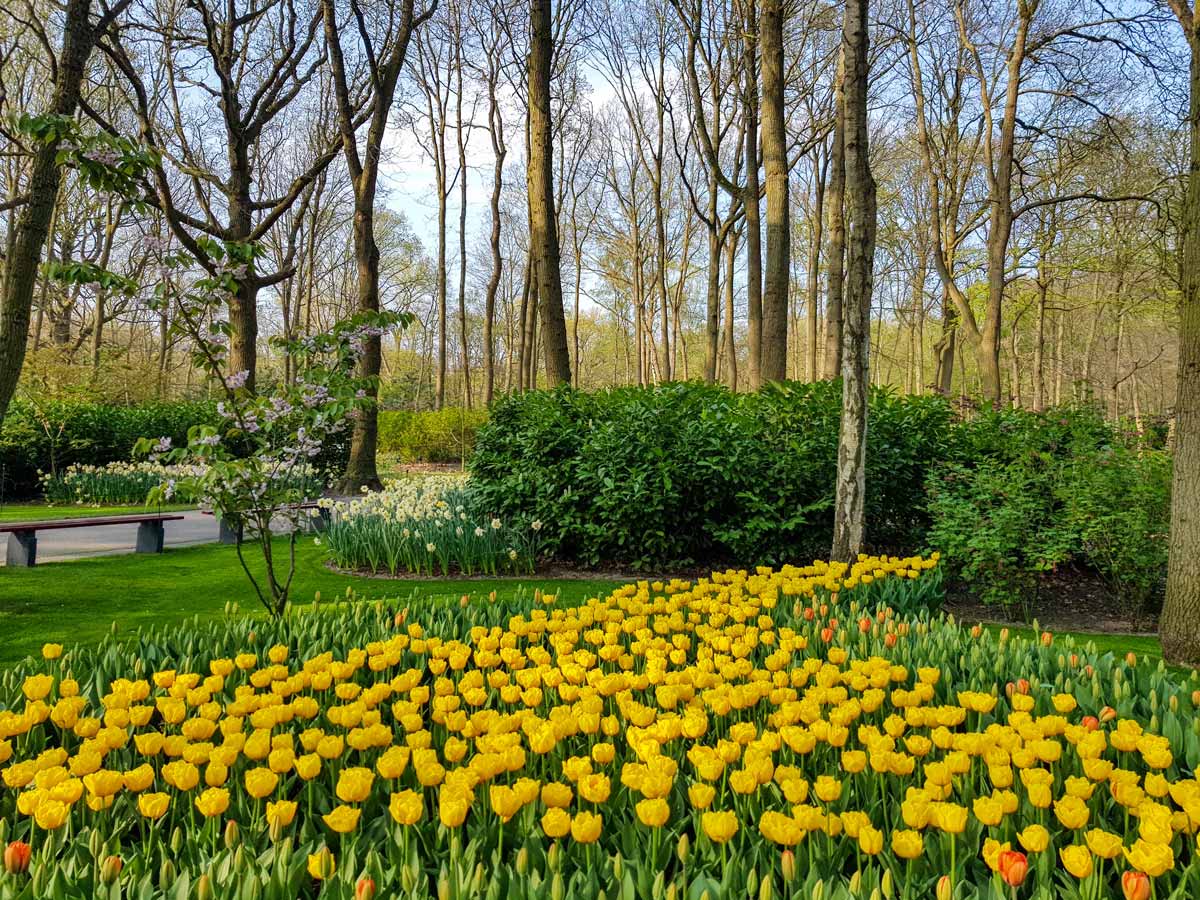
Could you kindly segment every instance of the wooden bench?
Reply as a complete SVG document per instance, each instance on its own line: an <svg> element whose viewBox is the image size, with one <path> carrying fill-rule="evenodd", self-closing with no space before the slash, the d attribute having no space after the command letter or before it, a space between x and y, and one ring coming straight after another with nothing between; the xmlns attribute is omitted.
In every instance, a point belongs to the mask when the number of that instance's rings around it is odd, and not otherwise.
<svg viewBox="0 0 1200 900"><path fill-rule="evenodd" d="M319 510L319 523L314 522L314 529L320 530L327 526L331 520L331 511L326 507L322 506L316 501L307 501L303 503L290 505L280 508L280 511L296 511ZM236 529L231 528L218 514L217 519L219 530L219 541L224 544L236 544L239 536ZM215 515L213 510L204 510L204 515Z"/></svg>
<svg viewBox="0 0 1200 900"><path fill-rule="evenodd" d="M165 535L164 523L168 521L183 520L185 516L154 513L100 517L0 523L0 534L9 533L6 559L8 567L30 567L36 564L37 531L118 525L138 524L135 548L136 553L159 553L163 551Z"/></svg>

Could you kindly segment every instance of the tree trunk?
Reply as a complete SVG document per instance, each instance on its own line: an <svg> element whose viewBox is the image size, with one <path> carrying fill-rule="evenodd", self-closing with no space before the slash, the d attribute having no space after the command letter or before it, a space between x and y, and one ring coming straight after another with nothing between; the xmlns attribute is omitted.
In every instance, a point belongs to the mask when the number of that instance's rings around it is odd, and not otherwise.
<svg viewBox="0 0 1200 900"><path fill-rule="evenodd" d="M734 271L738 237L736 231L729 235L726 251L725 304L725 342L727 385L732 392L738 389L738 371L737 346L735 332L735 308Z"/></svg>
<svg viewBox="0 0 1200 900"><path fill-rule="evenodd" d="M1190 49L1190 100L1189 105L1190 155L1181 229L1180 271L1181 286L1174 468L1173 472L1170 541L1166 595L1160 622L1160 637L1164 658L1172 664L1200 665L1200 30L1200 18L1180 0L1172 2L1183 26Z"/></svg>
<svg viewBox="0 0 1200 900"><path fill-rule="evenodd" d="M5 263L3 292L0 296L0 420L2 424L19 379L25 357L34 291L42 252L48 233L61 179L61 170L57 158L61 142L53 140L37 144L32 157L27 192L28 199L16 221L14 233L9 239L9 255ZM57 67L57 77L47 111L47 115L72 117L78 103L85 65L93 47L94 37L90 21L91 0L68 0L63 27L63 41Z"/></svg>
<svg viewBox="0 0 1200 900"><path fill-rule="evenodd" d="M720 268L721 244L719 236L718 211L718 186L716 176L711 174L708 182L709 196L707 221L708 239L708 267L706 275L706 295L705 358L704 379L706 383L714 383L717 377L718 345L720 333Z"/></svg>
<svg viewBox="0 0 1200 900"><path fill-rule="evenodd" d="M824 212L824 198L828 168L828 161L823 167L817 154L814 158L814 170L815 190L812 233L808 261L807 289L808 297L808 307L806 313L808 355L806 377L809 382L815 382L817 378L818 316L820 285L820 253L823 236Z"/></svg>
<svg viewBox="0 0 1200 900"><path fill-rule="evenodd" d="M754 0L741 0L745 5L743 47L743 72L742 99L744 124L744 163L746 170L746 182L743 199L745 205L747 266L747 313L749 381L752 390L756 390L762 383L761 363L762 345L762 265L759 185L756 57L757 53L757 26Z"/></svg>
<svg viewBox="0 0 1200 900"><path fill-rule="evenodd" d="M845 244L845 194L846 188L844 75L846 64L844 52L840 57L834 90L834 125L828 178L829 244L826 255L827 276L824 375L826 379L835 379L841 374L843 345L843 292Z"/></svg>
<svg viewBox="0 0 1200 900"><path fill-rule="evenodd" d="M538 301L548 377L553 384L571 384L570 361L562 293L558 234L555 214L551 95L550 88L553 42L550 0L531 0L531 46L528 69L529 110L531 145L529 159L532 217L531 242L536 251L538 284Z"/></svg>
<svg viewBox="0 0 1200 900"><path fill-rule="evenodd" d="M766 259L762 303L760 381L782 381L786 379L788 328L788 299L790 275L790 242L789 170L787 156L787 136L785 127L783 22L784 12L782 0L763 0L760 38L762 57L762 139L766 194L767 236Z"/></svg>
<svg viewBox="0 0 1200 900"><path fill-rule="evenodd" d="M867 113L868 53L868 0L847 0L843 31L845 135L845 171L847 226L847 269L842 370L843 390L831 559L850 562L863 548L865 524L865 480L869 377L868 362L876 223L876 189L869 162Z"/></svg>

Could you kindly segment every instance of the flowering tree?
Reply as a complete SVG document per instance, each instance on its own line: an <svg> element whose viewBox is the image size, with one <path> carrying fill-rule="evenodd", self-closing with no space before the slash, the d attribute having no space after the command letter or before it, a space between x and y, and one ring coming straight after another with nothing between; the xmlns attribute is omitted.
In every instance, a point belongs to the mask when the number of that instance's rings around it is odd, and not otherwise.
<svg viewBox="0 0 1200 900"><path fill-rule="evenodd" d="M194 363L222 387L217 424L195 426L189 431L187 447L174 447L168 438L142 438L135 449L156 462L192 465L191 474L166 480L150 492L150 502L163 502L182 491L211 507L234 532L237 556L260 601L273 616L284 613L294 572L296 539L304 517L316 513L304 504L321 491L314 463L326 442L347 429L369 397L370 380L355 374L367 341L411 321L411 315L363 312L320 334L289 341L274 339L275 344L296 358L300 377L266 395L249 390L247 371L228 371L230 323L222 317L230 294L259 249L256 245L208 240L203 249L217 265L204 277L186 280L188 258L156 247L161 264L155 303L174 308L175 327L192 340ZM286 564L277 558L271 525L281 523L286 526L288 546ZM243 551L247 539L259 547L265 568L261 577L254 574Z"/></svg>

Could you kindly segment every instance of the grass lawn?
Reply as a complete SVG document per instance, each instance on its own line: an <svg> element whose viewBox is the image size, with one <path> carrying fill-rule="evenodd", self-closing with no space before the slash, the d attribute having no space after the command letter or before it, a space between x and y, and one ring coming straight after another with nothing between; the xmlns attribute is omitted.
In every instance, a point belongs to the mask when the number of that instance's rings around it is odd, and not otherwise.
<svg viewBox="0 0 1200 900"><path fill-rule="evenodd" d="M143 505L98 507L75 505L58 505L52 506L41 503L12 503L0 505L0 523L42 520L55 520L69 518L86 518L155 512L170 512L195 508L195 505L167 505L151 508Z"/></svg>
<svg viewBox="0 0 1200 900"><path fill-rule="evenodd" d="M249 614L259 614L261 608L231 546L214 544L166 551L156 556L130 554L42 564L30 569L0 569L0 664L10 664L39 651L44 642L95 643L111 632L114 624L123 633L141 626L169 624L196 615L206 619L222 616L226 602L234 601ZM325 569L323 551L306 539L297 544L297 569L291 593L296 602L309 602L319 590L324 600L344 595L348 587L365 599L458 598L465 594L483 596L492 590L505 591L540 588L576 601L611 590L618 582L528 578L488 580L395 580L344 576ZM286 544L280 540L279 555L286 554ZM248 546L248 561L257 548Z"/></svg>

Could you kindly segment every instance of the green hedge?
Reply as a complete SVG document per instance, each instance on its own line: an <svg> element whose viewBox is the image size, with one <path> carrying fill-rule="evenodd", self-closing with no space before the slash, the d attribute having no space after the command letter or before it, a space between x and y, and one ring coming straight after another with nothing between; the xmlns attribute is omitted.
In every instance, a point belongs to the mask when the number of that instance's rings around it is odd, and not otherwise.
<svg viewBox="0 0 1200 900"><path fill-rule="evenodd" d="M186 442L188 429L194 425L214 421L216 414L215 405L207 402L158 403L129 406L66 400L31 402L19 399L10 406L0 433L0 497L7 499L29 499L40 494L39 472L57 472L77 463L102 466L109 463L131 460L133 444L140 438L168 436L178 445ZM349 450L349 429L340 440L329 443L314 464L326 477L344 472Z"/></svg>
<svg viewBox="0 0 1200 900"><path fill-rule="evenodd" d="M727 560L748 564L807 560L826 556L831 533L841 389L837 382L776 384L754 394L735 394L722 387L680 382L647 388L617 388L585 393L563 388L502 397L493 404L490 419L480 430L470 465L473 484L486 508L500 517L540 518L547 547L559 556L593 565L611 561L648 567ZM927 475L951 451L952 415L948 402L938 397L903 397L877 389L871 395L867 511L872 546L901 548L920 545L928 524L924 486Z"/></svg>
<svg viewBox="0 0 1200 900"><path fill-rule="evenodd" d="M475 445L477 431L488 419L486 410L468 410L457 407L448 407L438 411L403 411L387 410L379 412L378 447L381 452L397 455L404 462L460 463L469 457Z"/></svg>
<svg viewBox="0 0 1200 900"><path fill-rule="evenodd" d="M126 406L63 400L37 402L16 401L10 406L0 433L0 487L7 498L30 498L40 492L38 472L60 471L75 463L97 465L129 460L134 443L142 436L168 436L178 443L186 440L188 429L193 425L209 421L215 416L214 405L207 403L168 403Z"/></svg>

